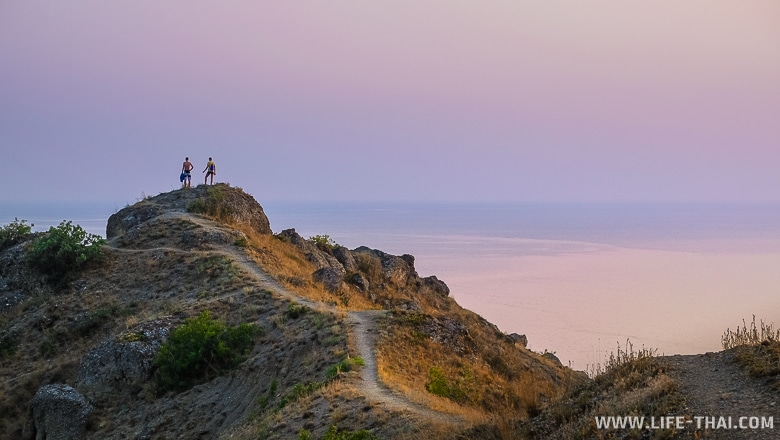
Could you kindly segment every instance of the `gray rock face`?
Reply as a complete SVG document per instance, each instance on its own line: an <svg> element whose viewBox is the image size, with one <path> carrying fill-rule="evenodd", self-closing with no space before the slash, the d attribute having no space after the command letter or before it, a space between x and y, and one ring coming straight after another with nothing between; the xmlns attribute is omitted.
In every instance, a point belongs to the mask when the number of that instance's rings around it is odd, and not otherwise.
<svg viewBox="0 0 780 440"><path fill-rule="evenodd" d="M352 253L349 249L342 246L336 246L333 250L333 256L341 263L344 268L348 273L352 272L356 272L359 270L356 262Z"/></svg>
<svg viewBox="0 0 780 440"><path fill-rule="evenodd" d="M340 270L330 267L327 267L316 270L312 275L314 281L321 282L328 291L338 291L342 284L345 274L343 268Z"/></svg>
<svg viewBox="0 0 780 440"><path fill-rule="evenodd" d="M349 280L349 282L356 286L359 289L364 292L368 291L370 286L369 281L363 274L359 273L354 273Z"/></svg>
<svg viewBox="0 0 780 440"><path fill-rule="evenodd" d="M511 339L516 346L519 345L523 347L527 347L528 342L527 337L525 334L521 335L516 333L512 333L508 335L510 339Z"/></svg>
<svg viewBox="0 0 780 440"><path fill-rule="evenodd" d="M429 288L430 290L443 296L449 296L450 290L446 283L440 280L435 276L430 276L423 279L423 285Z"/></svg>
<svg viewBox="0 0 780 440"><path fill-rule="evenodd" d="M88 418L94 409L81 394L69 385L59 384L42 386L34 396L29 406L29 413L30 417L24 433L26 438L38 440L68 440L81 439L85 437L85 430Z"/></svg>
<svg viewBox="0 0 780 440"><path fill-rule="evenodd" d="M83 389L99 393L109 392L114 393L133 393L140 389L143 383L149 379L153 368L153 360L162 343L168 338L173 323L163 320L158 320L140 325L116 339L112 339L104 342L84 356L81 361L78 374L78 386Z"/></svg>

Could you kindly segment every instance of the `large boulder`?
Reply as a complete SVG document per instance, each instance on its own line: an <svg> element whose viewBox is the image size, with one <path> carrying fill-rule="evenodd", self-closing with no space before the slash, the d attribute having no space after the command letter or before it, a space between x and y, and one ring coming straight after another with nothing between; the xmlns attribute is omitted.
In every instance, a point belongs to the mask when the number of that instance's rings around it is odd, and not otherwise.
<svg viewBox="0 0 780 440"><path fill-rule="evenodd" d="M316 270L312 275L314 281L322 283L326 289L332 292L338 291L342 285L345 273L343 269L339 270L330 267L327 267Z"/></svg>
<svg viewBox="0 0 780 440"><path fill-rule="evenodd" d="M174 324L167 320L156 320L138 326L114 339L109 340L102 343L83 357L80 364L78 374L78 386L83 389L99 393L136 393L150 377L154 367L153 360L160 347L167 339Z"/></svg>
<svg viewBox="0 0 780 440"><path fill-rule="evenodd" d="M366 253L374 256L378 258L381 264L381 268L384 279L397 286L402 287L406 286L408 282L418 280L418 275L414 267L414 256L406 254L400 257L386 253L382 251L362 246L352 251L354 254Z"/></svg>
<svg viewBox="0 0 780 440"><path fill-rule="evenodd" d="M69 385L59 384L44 385L37 391L29 405L29 419L24 431L25 438L39 440L71 440L84 438L87 422L93 408L82 394Z"/></svg>

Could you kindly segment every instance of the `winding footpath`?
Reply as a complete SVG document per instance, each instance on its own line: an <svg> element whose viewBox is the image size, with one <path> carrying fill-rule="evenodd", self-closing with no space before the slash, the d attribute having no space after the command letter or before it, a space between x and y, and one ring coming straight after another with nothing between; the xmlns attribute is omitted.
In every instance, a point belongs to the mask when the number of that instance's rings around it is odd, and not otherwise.
<svg viewBox="0 0 780 440"><path fill-rule="evenodd" d="M460 417L449 414L435 411L411 401L405 396L388 388L379 381L375 348L375 338L377 331L377 320L388 312L384 310L367 310L365 311L351 311L347 313L350 330L353 334L358 356L362 358L365 364L361 371L361 389L368 400L388 409L405 412L433 421L463 426L464 422ZM301 297L287 289L256 264L244 251L231 246L222 246L217 249L203 252L205 253L226 255L242 270L254 277L259 287L271 290L275 294L308 307L327 310L334 313L343 311L331 305ZM185 213L177 213L172 216L182 216L204 228L216 228L214 224L206 220L191 216ZM239 293L233 293L218 297L211 300L221 300ZM113 247L118 251L135 251ZM159 250L160 248L148 249Z"/></svg>

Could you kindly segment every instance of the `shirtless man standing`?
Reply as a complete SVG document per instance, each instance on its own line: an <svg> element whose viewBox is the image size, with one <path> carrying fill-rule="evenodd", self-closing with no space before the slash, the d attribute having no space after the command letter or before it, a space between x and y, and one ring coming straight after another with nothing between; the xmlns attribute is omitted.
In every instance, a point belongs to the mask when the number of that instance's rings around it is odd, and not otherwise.
<svg viewBox="0 0 780 440"><path fill-rule="evenodd" d="M183 186L185 188L191 187L191 172L194 167L194 165L190 162L188 157L185 157L185 162L183 163L182 170L185 176Z"/></svg>

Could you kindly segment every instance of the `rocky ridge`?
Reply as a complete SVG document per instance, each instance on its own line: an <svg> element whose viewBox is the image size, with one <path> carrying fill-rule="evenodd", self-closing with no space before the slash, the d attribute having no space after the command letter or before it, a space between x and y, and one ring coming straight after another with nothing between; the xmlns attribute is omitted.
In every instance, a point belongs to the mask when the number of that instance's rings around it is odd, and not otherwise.
<svg viewBox="0 0 780 440"><path fill-rule="evenodd" d="M381 383L377 376L376 338L350 332L377 331L377 320L393 311L420 313L441 307L439 315L426 318L420 334L436 345L464 356L473 356L473 329L444 312L453 306L447 285L434 276L419 277L411 255L396 256L367 247L320 246L289 229L272 236L271 226L260 205L250 195L224 184L173 191L143 200L110 216L107 226L106 260L90 268L61 291L53 291L43 275L24 265L25 243L0 253L0 299L3 343L14 343L13 355L0 359L0 376L5 384L0 399L5 415L1 438L255 438L258 428L269 438L291 438L304 429L321 436L335 420L346 429L366 429L383 438L399 438L426 431L432 438L447 438L469 427L463 417L432 410ZM250 355L236 370L180 393L154 394L154 356L174 327L203 310L212 310L230 323L250 322L263 330ZM344 360L356 355L368 361L363 371L338 375L339 379L302 402L291 397L301 385L321 382L327 371ZM259 254L278 264L275 246L288 246L281 254L299 254L308 269L297 276L283 275L252 260ZM326 299L310 299L290 288L321 289ZM480 319L478 325L492 335L502 335L496 327ZM300 319L287 313L295 303L306 307ZM501 344L513 344L509 336L500 336ZM348 306L349 299L365 306Z"/></svg>

